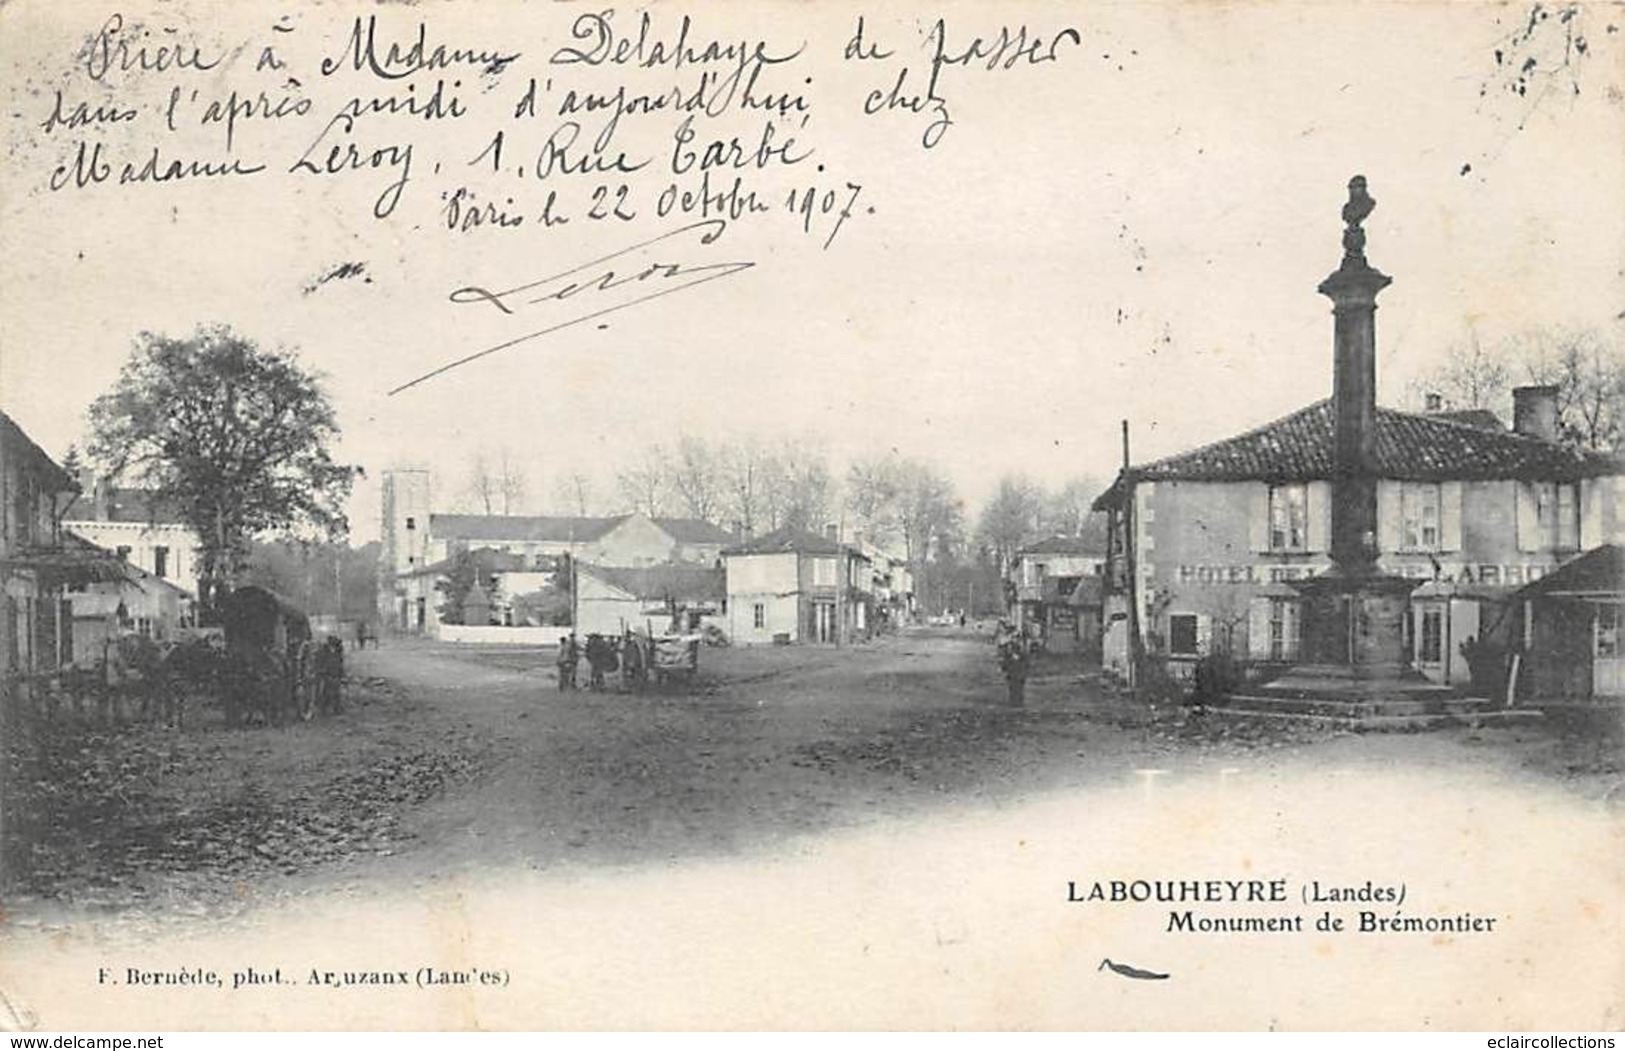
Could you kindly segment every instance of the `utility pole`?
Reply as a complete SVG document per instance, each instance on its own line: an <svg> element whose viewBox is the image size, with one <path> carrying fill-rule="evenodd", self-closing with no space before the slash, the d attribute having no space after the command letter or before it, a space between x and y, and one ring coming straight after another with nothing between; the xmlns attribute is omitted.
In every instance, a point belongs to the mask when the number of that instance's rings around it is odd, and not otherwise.
<svg viewBox="0 0 1625 1051"><path fill-rule="evenodd" d="M1137 525L1135 521L1132 486L1126 486L1122 512L1124 565L1126 581L1129 656L1127 668L1129 688L1137 687L1140 676L1141 644L1139 621L1140 615L1135 556L1135 532ZM1122 469L1125 482L1131 465L1129 421L1125 418L1121 421L1122 443Z"/></svg>

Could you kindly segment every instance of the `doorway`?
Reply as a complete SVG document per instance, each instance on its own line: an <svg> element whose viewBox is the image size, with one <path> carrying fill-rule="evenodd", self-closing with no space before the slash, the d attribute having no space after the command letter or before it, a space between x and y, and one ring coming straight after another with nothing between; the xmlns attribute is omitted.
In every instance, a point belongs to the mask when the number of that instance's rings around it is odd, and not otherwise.
<svg viewBox="0 0 1625 1051"><path fill-rule="evenodd" d="M821 643L829 643L835 641L836 629L835 605L831 602L818 601L811 605L811 635L814 640Z"/></svg>
<svg viewBox="0 0 1625 1051"><path fill-rule="evenodd" d="M1593 696L1599 698L1606 697L1615 698L1625 696L1625 655L1622 651L1621 628L1625 626L1625 606L1615 603L1604 603L1597 606L1593 626Z"/></svg>

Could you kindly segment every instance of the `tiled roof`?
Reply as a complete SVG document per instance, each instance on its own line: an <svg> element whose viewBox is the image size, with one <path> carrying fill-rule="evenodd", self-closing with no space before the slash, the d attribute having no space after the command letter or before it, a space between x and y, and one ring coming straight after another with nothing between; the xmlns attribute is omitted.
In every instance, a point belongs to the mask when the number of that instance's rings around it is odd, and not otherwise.
<svg viewBox="0 0 1625 1051"><path fill-rule="evenodd" d="M1536 479L1558 481L1625 473L1625 460L1606 454L1581 450L1508 431L1493 431L1441 417L1380 408L1376 409L1377 467L1380 477L1398 480ZM1128 480L1261 480L1301 481L1331 478L1333 463L1334 418L1329 398L1246 433L1177 455L1127 469Z"/></svg>
<svg viewBox="0 0 1625 1051"><path fill-rule="evenodd" d="M1081 577L1066 599L1067 604L1076 607L1096 607L1102 605L1104 584L1103 578L1095 575Z"/></svg>
<svg viewBox="0 0 1625 1051"><path fill-rule="evenodd" d="M475 541L526 541L581 542L594 540L607 533L622 521L624 517L531 516L459 514L431 514L430 531L433 538Z"/></svg>
<svg viewBox="0 0 1625 1051"><path fill-rule="evenodd" d="M1518 594L1522 597L1589 594L1618 595L1625 591L1625 548L1611 544L1604 544L1575 558L1538 580L1524 587Z"/></svg>
<svg viewBox="0 0 1625 1051"><path fill-rule="evenodd" d="M33 441L21 427L6 413L0 411L0 435L4 436L6 446L15 443L40 467L44 469L50 479L53 492L63 492L76 488L77 482Z"/></svg>
<svg viewBox="0 0 1625 1051"><path fill-rule="evenodd" d="M479 573L486 575L497 573L511 572L544 571L529 563L524 555L482 547L469 552ZM415 568L397 575L405 577L450 575L456 565L456 557L452 556L431 564Z"/></svg>
<svg viewBox="0 0 1625 1051"><path fill-rule="evenodd" d="M586 564L579 566L579 573L595 577L641 600L664 600L669 597L681 601L703 601L720 602L726 595L724 571L720 569L683 563L672 563L646 567L608 567Z"/></svg>
<svg viewBox="0 0 1625 1051"><path fill-rule="evenodd" d="M734 542L735 538L715 525L700 519L659 517L652 519L660 528L678 542L686 544L728 544Z"/></svg>
<svg viewBox="0 0 1625 1051"><path fill-rule="evenodd" d="M1021 548L1018 554L1047 554L1097 556L1105 557L1105 538L1092 538L1056 535Z"/></svg>
<svg viewBox="0 0 1625 1051"><path fill-rule="evenodd" d="M432 514L430 524L431 533L435 538L474 541L547 542L587 542L599 539L633 516L627 514L602 517L453 514ZM698 519L660 517L651 520L676 542L692 544L726 544L734 539L716 526Z"/></svg>
<svg viewBox="0 0 1625 1051"><path fill-rule="evenodd" d="M151 524L184 524L184 520L172 505L164 501L152 490L140 488L110 486L103 489L100 501L93 491L82 492L69 506L63 517L65 522L117 522ZM105 513L99 513L98 505L105 500Z"/></svg>
<svg viewBox="0 0 1625 1051"><path fill-rule="evenodd" d="M1449 410L1431 414L1443 419L1490 431L1502 431L1506 428L1500 418L1492 410L1477 408L1475 409Z"/></svg>
<svg viewBox="0 0 1625 1051"><path fill-rule="evenodd" d="M849 551L864 558L869 558L849 545L806 530L782 527L738 545L725 549L723 553L727 555L742 555L796 552L806 554L837 554L843 551Z"/></svg>

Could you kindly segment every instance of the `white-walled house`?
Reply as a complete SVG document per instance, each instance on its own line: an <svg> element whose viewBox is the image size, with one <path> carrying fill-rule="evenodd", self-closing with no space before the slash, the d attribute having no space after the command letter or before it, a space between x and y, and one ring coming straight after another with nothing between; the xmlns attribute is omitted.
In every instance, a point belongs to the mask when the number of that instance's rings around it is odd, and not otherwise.
<svg viewBox="0 0 1625 1051"><path fill-rule="evenodd" d="M1179 677L1189 677L1198 658L1221 649L1256 663L1290 663L1300 658L1301 599L1291 582L1331 568L1333 406L1328 399L1240 435L1167 458L1126 468L1095 506L1110 515L1111 553L1107 579L1105 659L1108 666L1126 673L1135 647ZM1586 549L1625 538L1625 459L1568 447L1554 440L1551 388L1519 388L1519 415L1511 431L1496 420L1376 409L1378 563L1383 572L1416 579L1405 634L1411 665L1433 680L1461 685L1471 678L1462 646L1507 634L1506 603L1517 590L1551 573Z"/></svg>
<svg viewBox="0 0 1625 1051"><path fill-rule="evenodd" d="M385 471L384 491L380 610L387 623L407 632L428 632L437 630L440 595L435 586L459 553L482 551L500 558L502 594L510 599L547 588L561 556L569 555L577 564L616 567L657 566L675 562L715 568L721 564L721 551L733 538L714 525L695 519L656 517L636 513L611 516L546 516L431 513L429 473L416 468Z"/></svg>
<svg viewBox="0 0 1625 1051"><path fill-rule="evenodd" d="M648 630L657 635L673 632L692 633L714 625L726 632L726 590L723 569L684 563L669 563L657 566L635 567L609 567L580 564L576 573L574 597L576 634L583 638L588 634L618 635L627 630Z"/></svg>
<svg viewBox="0 0 1625 1051"><path fill-rule="evenodd" d="M104 480L91 483L67 508L62 517L62 527L98 547L112 551L141 572L184 590L192 600L198 596L201 567L198 536L177 514L147 489L116 486Z"/></svg>
<svg viewBox="0 0 1625 1051"><path fill-rule="evenodd" d="M872 627L870 622L873 582L869 558L853 545L805 531L783 528L723 551L726 574L728 635L735 644L786 642L844 643L867 637Z"/></svg>

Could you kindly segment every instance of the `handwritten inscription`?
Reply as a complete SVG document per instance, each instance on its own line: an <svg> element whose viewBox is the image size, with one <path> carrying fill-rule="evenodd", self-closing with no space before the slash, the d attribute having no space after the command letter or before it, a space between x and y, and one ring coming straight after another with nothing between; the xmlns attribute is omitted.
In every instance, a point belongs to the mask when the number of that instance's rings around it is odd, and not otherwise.
<svg viewBox="0 0 1625 1051"><path fill-rule="evenodd" d="M972 25L946 18L865 18L812 35L772 18L612 8L548 12L510 36L470 19L412 11L328 12L319 6L269 19L261 31L231 34L210 24L142 22L116 11L85 27L80 47L60 57L67 73L30 116L41 161L38 191L54 194L105 194L140 185L144 200L200 183L252 182L255 194L314 193L412 236L455 238L473 245L494 237L526 249L570 250L553 232L602 223L634 247L560 275L547 295L532 282L497 290L471 284L449 300L518 318L544 307L578 311L503 343L503 348L600 314L740 273L756 262L649 253L712 248L739 223L828 252L844 244L878 208L887 173L867 171L868 155L849 130L911 142L929 158L966 116L961 103L995 80L1045 76L1043 70L1077 58L1085 34L1078 26Z"/></svg>
<svg viewBox="0 0 1625 1051"><path fill-rule="evenodd" d="M508 317L537 314L532 308L550 306L563 303L568 309L562 317L490 347L452 361L389 391L395 395L464 365L567 328L750 269L756 264L750 261L693 262L677 261L669 254L686 246L692 251L715 245L728 225L721 219L692 223L552 275L498 290L470 284L450 293L452 303L488 306Z"/></svg>
<svg viewBox="0 0 1625 1051"><path fill-rule="evenodd" d="M120 185L248 176L365 185L375 220L439 211L448 234L479 236L551 229L575 221L781 220L829 250L854 219L871 211L861 157L836 156L821 139L855 117L917 136L922 150L938 148L958 119L953 101L976 89L979 78L1011 76L1067 61L1084 41L1078 27L964 26L941 17L892 23L857 17L850 37L806 38L764 16L756 23L733 17L719 34L699 15L609 8L546 18L550 31L514 40L483 37L452 18L388 13L323 18L320 8L276 19L262 34L217 40L187 24L140 24L115 11L90 28L70 65L76 72L36 118L51 157L41 181L50 192L103 192ZM837 60L853 71L842 91L826 95L811 73L816 61ZM485 145L458 157L465 136L442 134L446 128L470 128Z"/></svg>

